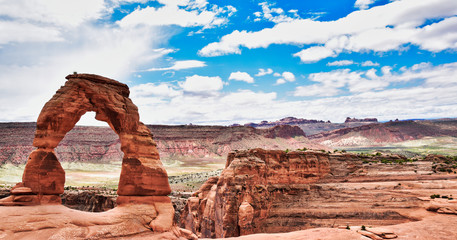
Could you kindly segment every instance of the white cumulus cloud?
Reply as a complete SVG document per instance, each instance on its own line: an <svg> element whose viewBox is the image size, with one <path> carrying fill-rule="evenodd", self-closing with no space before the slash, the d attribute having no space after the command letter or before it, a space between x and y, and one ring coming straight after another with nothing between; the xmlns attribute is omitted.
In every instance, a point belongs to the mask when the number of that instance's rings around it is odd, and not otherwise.
<svg viewBox="0 0 457 240"><path fill-rule="evenodd" d="M316 62L322 59L330 57L335 57L337 54L331 49L325 47L317 46L316 47L312 47L302 50L299 52L292 55L300 58L302 62L307 63L311 63Z"/></svg>
<svg viewBox="0 0 457 240"><path fill-rule="evenodd" d="M373 62L369 60L368 61L362 62L362 64L360 65L365 66L379 66L379 63Z"/></svg>
<svg viewBox="0 0 457 240"><path fill-rule="evenodd" d="M254 83L254 78L249 75L248 73L244 72L236 71L238 72L232 72L229 77L229 80L233 80L242 81L249 83Z"/></svg>
<svg viewBox="0 0 457 240"><path fill-rule="evenodd" d="M263 76L268 75L273 73L273 70L270 68L266 69L266 70L262 68L260 68L259 71L255 76Z"/></svg>
<svg viewBox="0 0 457 240"><path fill-rule="evenodd" d="M130 87L131 96L134 97L145 97L149 96L164 97L174 97L178 96L182 94L182 91L177 90L175 87L169 84L165 83L158 84L152 83L147 83L143 84L137 85L131 88Z"/></svg>
<svg viewBox="0 0 457 240"><path fill-rule="evenodd" d="M327 66L345 66L354 64L355 63L351 60L341 60L337 61L329 62L328 61Z"/></svg>
<svg viewBox="0 0 457 240"><path fill-rule="evenodd" d="M211 8L207 7L208 3L205 1L192 0L194 1L159 1L165 6L157 7L152 7L148 6L144 8L139 8L129 14L119 21L117 23L122 27L134 27L139 25L152 26L161 26L174 25L184 27L189 27L200 26L208 28L225 24L228 20L227 18L237 11L233 6L219 7L213 4ZM179 8L183 6L187 6L187 9Z"/></svg>
<svg viewBox="0 0 457 240"><path fill-rule="evenodd" d="M304 45L306 48L294 54L305 63L312 63L328 57L334 57L343 52L365 52L369 51L380 52L401 50L405 44L413 44L424 50L435 52L451 49L457 49L457 31L455 27L457 23L457 1L451 0L398 0L387 4L353 12L342 18L332 21L319 21L311 19L297 19L278 23L273 27L251 32L236 30L222 37L220 41L211 43L201 49L198 53L203 56L217 56L229 54L241 54L242 46L248 49L261 48L266 48L272 44ZM427 20L439 20L427 25Z"/></svg>
<svg viewBox="0 0 457 240"><path fill-rule="evenodd" d="M288 22L299 18L298 13L297 15L297 10L290 10L286 13L282 8L277 8L271 7L274 5L272 4L267 2L263 2L258 5L262 7L262 12L254 12L254 16L257 17L257 21L261 20L260 17L263 17L263 19L276 23L284 22Z"/></svg>
<svg viewBox="0 0 457 240"><path fill-rule="evenodd" d="M191 76L187 76L185 81L180 83L180 87L186 92L200 94L212 94L222 89L223 87L223 82L219 76L214 77L204 76L195 75Z"/></svg>
<svg viewBox="0 0 457 240"><path fill-rule="evenodd" d="M176 61L173 65L169 67L159 68L151 68L144 71L161 71L174 70L178 70L194 68L205 67L206 65L206 63L202 61L194 60L185 60L181 61Z"/></svg>
<svg viewBox="0 0 457 240"><path fill-rule="evenodd" d="M356 0L355 5L354 3L354 7L362 9L367 9L369 6L370 5L374 3L376 1L374 0Z"/></svg>
<svg viewBox="0 0 457 240"><path fill-rule="evenodd" d="M50 24L55 26L70 27L74 27L82 24L82 23L101 18L111 11L107 3L103 0L80 0L76 1L72 0L16 0L12 1L6 0L0 0L0 15L5 16L23 21L32 22L38 24Z"/></svg>
<svg viewBox="0 0 457 240"><path fill-rule="evenodd" d="M132 94L133 101L138 105L141 117L145 123L178 124L188 123L205 124L222 124L243 123L268 119L278 119L285 116L293 116L329 120L333 122L342 122L348 116L370 117L374 116L383 121L397 118L401 119L416 118L430 118L449 117L449 113L457 112L457 104L455 100L455 93L457 89L457 62L434 66L429 63L422 63L409 67L404 67L402 72L394 73L384 65L383 70L369 69L365 71L352 71L348 69L343 69L327 72L318 72L307 76L309 80L315 83L310 85L297 87L295 93L298 100L286 100L279 98L277 92L259 92L243 89L233 92L217 92L220 94L187 94L178 86L156 84L152 86L160 87L165 93L174 88L173 94L168 97L151 94ZM423 82L416 86L399 88L395 88L396 83L418 81ZM145 91L155 93L155 91Z"/></svg>
<svg viewBox="0 0 457 240"><path fill-rule="evenodd" d="M283 84L287 82L291 82L295 81L295 75L293 73L285 71L280 75L276 75L278 76L282 76L282 78L281 78L276 81L276 85L278 85Z"/></svg>

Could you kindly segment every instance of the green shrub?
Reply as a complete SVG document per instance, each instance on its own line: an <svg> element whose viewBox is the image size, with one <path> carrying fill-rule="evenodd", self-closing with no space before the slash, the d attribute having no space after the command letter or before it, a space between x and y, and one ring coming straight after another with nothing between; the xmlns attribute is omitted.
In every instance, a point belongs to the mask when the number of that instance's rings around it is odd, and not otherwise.
<svg viewBox="0 0 457 240"><path fill-rule="evenodd" d="M367 228L363 225L360 227L362 228L360 229L365 231L366 229Z"/></svg>
<svg viewBox="0 0 457 240"><path fill-rule="evenodd" d="M431 199L440 198L440 195L438 194L434 194L430 196Z"/></svg>
<svg viewBox="0 0 457 240"><path fill-rule="evenodd" d="M381 163L387 164L387 163L391 164L392 162L393 161L383 158L381 159Z"/></svg>

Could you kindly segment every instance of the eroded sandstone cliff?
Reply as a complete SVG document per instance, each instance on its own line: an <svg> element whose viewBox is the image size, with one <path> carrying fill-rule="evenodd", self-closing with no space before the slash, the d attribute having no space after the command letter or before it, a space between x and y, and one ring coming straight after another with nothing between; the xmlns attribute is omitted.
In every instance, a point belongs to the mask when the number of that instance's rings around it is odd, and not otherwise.
<svg viewBox="0 0 457 240"><path fill-rule="evenodd" d="M185 227L201 237L230 237L256 233L288 232L318 227L359 226L379 226L397 224L418 220L429 215L424 207L430 200L430 195L438 193L457 196L457 174L446 170L454 168L455 159L432 156L421 159L408 159L402 156L381 154L371 155L359 155L339 152L330 154L318 151L268 151L260 149L234 152L229 155L226 167L220 176L209 179L188 201L181 216L181 227ZM439 168L446 171L435 171Z"/></svg>
<svg viewBox="0 0 457 240"><path fill-rule="evenodd" d="M188 203L181 216L183 226L205 237L231 237L261 232L268 232L272 224L279 226L284 223L272 218L277 208L278 200L284 195L297 193L297 191L304 191L308 184L316 181L330 172L328 154L313 152L296 152L286 153L282 151L269 151L261 149L254 149L247 151L233 152L228 156L227 165L220 177L214 177L210 179L189 199Z"/></svg>

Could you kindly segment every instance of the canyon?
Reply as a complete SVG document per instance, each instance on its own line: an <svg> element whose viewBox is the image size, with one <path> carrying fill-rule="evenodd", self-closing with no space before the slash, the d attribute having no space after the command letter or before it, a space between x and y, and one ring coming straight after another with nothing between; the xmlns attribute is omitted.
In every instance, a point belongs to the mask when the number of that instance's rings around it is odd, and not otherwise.
<svg viewBox="0 0 457 240"><path fill-rule="evenodd" d="M364 239L364 235L372 239L384 239L395 236L399 239L453 239L457 236L451 230L457 223L457 201L453 199L457 194L457 159L439 155L431 155L409 159L400 155L379 153L373 154L355 154L339 151L332 153L311 150L289 151L253 149L229 153L224 170L220 173L202 177L207 179L194 194L173 192L170 196L176 212L174 220L184 228L200 237L241 237L241 239L259 239L276 238L295 239L300 236L307 236L311 239L337 239L345 236L351 239ZM66 205L75 209L89 211L107 211L116 205L116 194L89 188L66 190L62 197L63 201ZM146 236L153 237L144 232L130 238ZM47 225L49 229L60 229L59 225L51 227ZM283 233L279 235L265 235L265 233ZM178 180L170 177L170 182ZM48 213L52 220L56 217Z"/></svg>
<svg viewBox="0 0 457 240"><path fill-rule="evenodd" d="M286 125L263 129L242 126L236 127L187 125L172 126L160 125L146 125L152 133L156 142L161 157L164 161L171 160L183 160L192 159L196 161L204 159L211 161L218 161L223 165L227 155L231 150L254 148L279 149L293 149L306 147L310 148L327 149L327 147L309 141L303 131L299 127ZM61 162L75 162L108 163L121 160L123 156L120 146L119 138L110 127L76 126L68 132L56 148L56 154ZM25 164L29 153L34 149L32 143L37 123L0 123L0 165L5 163L18 164Z"/></svg>
<svg viewBox="0 0 457 240"><path fill-rule="evenodd" d="M448 144L451 150L457 146L457 119L451 119L394 121L384 123L362 122L357 121L348 123L363 124L359 126L344 127L329 131L319 130L319 133L309 135L304 132L314 132L323 124L335 124L314 120L305 126L302 119L286 118L276 122L288 123L256 128L249 126L215 126L181 125L172 126L164 125L146 125L153 135L162 159L166 161L172 159L184 160L188 159L216 161L223 165L228 153L233 150L258 148L271 149L295 149L299 148L322 149L342 148L346 149L370 147L375 149L390 146L394 148L405 147L401 145L393 146L392 144L424 139L430 139L421 145L431 144L443 138L447 141L442 146ZM76 126L63 138L56 149L56 154L62 162L80 162L107 163L122 159L119 137L108 127ZM0 123L0 163L23 164L27 161L28 154L34 149L32 143L37 123ZM292 125L297 122L303 125Z"/></svg>
<svg viewBox="0 0 457 240"><path fill-rule="evenodd" d="M227 165L219 177L212 177L196 192L188 199L187 204L181 214L181 227L188 229L203 238L215 238L236 237L250 234L287 232L319 228L339 228L358 229L360 234L366 236L370 235L361 226L369 228L410 223L436 216L436 212L455 214L457 203L451 196L457 196L457 159L436 155L432 155L419 159L408 159L402 156L378 154L370 156L337 152L330 154L317 151L294 151L290 152L258 149L243 151L237 151L230 154L227 160ZM445 167L453 171L435 171L436 166ZM441 239L451 239L457 236L453 233ZM444 195L441 201L434 200L437 195ZM399 232L392 234L405 239ZM385 239L380 236L371 239ZM441 207L434 206L439 201Z"/></svg>

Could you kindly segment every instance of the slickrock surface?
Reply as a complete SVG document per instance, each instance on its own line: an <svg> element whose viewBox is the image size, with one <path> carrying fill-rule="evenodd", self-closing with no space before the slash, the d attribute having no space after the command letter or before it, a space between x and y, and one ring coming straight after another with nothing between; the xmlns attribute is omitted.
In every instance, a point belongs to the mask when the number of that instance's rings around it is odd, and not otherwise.
<svg viewBox="0 0 457 240"><path fill-rule="evenodd" d="M369 232L371 237L365 237L360 231L360 226L351 228L350 230L334 228L316 228L305 230L286 233L266 234L256 234L243 236L229 239L252 240L262 239L271 240L293 239L308 240L352 240L385 239L408 240L416 239L425 240L452 240L456 239L455 229L457 228L457 216L452 216L438 215L436 216L428 217L420 221L406 223L375 228L367 227L365 233ZM385 232L394 234L387 234L382 237ZM375 232L381 235L377 235L371 232Z"/></svg>
<svg viewBox="0 0 457 240"><path fill-rule="evenodd" d="M191 230L201 237L231 237L255 233L268 233L287 232L320 227L359 226L363 225L374 227L405 223L436 215L436 213L426 210L433 194L439 194L449 196L457 196L457 174L444 172L434 172L433 166L439 165L438 158L429 157L415 161L396 155L384 155L372 156L343 153L331 154L313 151L299 152L269 151L257 149L237 152L229 155L226 167L220 176L209 179L188 201L181 218L181 226ZM446 207L441 210L449 213L452 208Z"/></svg>
<svg viewBox="0 0 457 240"><path fill-rule="evenodd" d="M74 210L65 207L60 205L48 205L21 207L0 207L0 239L6 239L10 240L19 239L53 239L57 240L90 239L133 239L136 237L147 237L147 239L196 239L189 231L183 230L173 226L169 232L163 232L162 228L161 221L154 221L161 215L157 212L163 210L160 201L155 201L155 205L147 204L139 204L119 206L106 212L98 213L92 213Z"/></svg>

